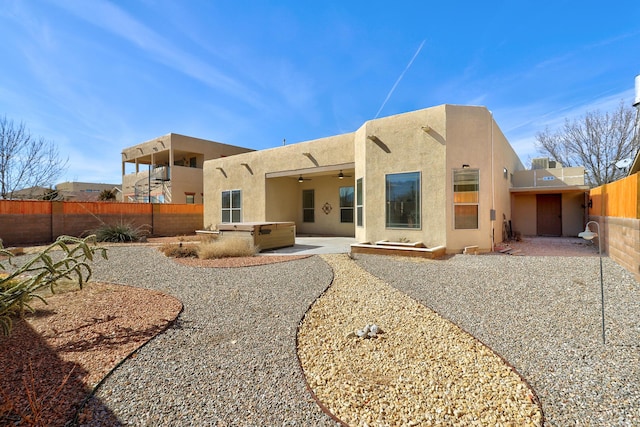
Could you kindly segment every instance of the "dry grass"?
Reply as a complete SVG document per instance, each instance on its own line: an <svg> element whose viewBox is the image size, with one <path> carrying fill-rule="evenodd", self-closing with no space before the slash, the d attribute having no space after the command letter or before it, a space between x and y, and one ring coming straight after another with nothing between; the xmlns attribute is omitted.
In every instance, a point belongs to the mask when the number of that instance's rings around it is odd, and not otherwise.
<svg viewBox="0 0 640 427"><path fill-rule="evenodd" d="M239 238L226 238L200 244L198 250L198 257L201 259L216 259L230 257L252 257L258 252L258 248L249 241L250 240Z"/></svg>
<svg viewBox="0 0 640 427"><path fill-rule="evenodd" d="M181 242L179 243L165 243L160 247L160 251L165 254L165 256L176 258L198 258L198 245L192 244L184 244Z"/></svg>

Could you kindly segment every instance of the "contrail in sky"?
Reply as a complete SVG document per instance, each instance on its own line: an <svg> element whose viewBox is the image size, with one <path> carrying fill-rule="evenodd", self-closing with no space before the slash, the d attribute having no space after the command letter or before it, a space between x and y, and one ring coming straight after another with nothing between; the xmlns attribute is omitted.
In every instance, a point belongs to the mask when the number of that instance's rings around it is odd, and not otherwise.
<svg viewBox="0 0 640 427"><path fill-rule="evenodd" d="M379 115L382 110L400 82L418 55L425 44L426 40L423 40L415 53L404 70L396 81L386 97L384 101L376 114L374 118L378 118Z"/></svg>

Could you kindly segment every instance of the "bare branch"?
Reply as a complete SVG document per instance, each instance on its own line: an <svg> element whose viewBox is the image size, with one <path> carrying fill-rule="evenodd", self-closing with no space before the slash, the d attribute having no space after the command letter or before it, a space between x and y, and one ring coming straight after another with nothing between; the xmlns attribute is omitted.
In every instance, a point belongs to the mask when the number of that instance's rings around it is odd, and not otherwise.
<svg viewBox="0 0 640 427"><path fill-rule="evenodd" d="M616 165L619 161L629 158L633 158L640 148L640 139L635 131L636 121L634 110L622 101L614 111L603 113L596 111L587 112L583 117L572 121L566 120L562 129L553 133L548 129L536 135L536 147L541 154L549 156L566 166L584 166L588 174L588 180L590 185L596 186L617 180L624 176L626 171L619 169Z"/></svg>
<svg viewBox="0 0 640 427"><path fill-rule="evenodd" d="M68 159L63 159L60 154L56 145L41 138L33 138L23 123L16 124L5 117L0 117L0 199L10 198L15 191L26 188L40 186L52 186L54 182L67 167Z"/></svg>

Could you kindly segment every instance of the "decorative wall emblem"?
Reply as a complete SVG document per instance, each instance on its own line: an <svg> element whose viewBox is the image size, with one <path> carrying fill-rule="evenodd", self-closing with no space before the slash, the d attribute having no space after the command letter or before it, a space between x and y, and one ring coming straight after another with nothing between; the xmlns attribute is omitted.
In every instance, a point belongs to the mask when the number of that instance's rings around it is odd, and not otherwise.
<svg viewBox="0 0 640 427"><path fill-rule="evenodd" d="M327 202L323 205L322 209L324 213L328 215L332 210L332 206Z"/></svg>

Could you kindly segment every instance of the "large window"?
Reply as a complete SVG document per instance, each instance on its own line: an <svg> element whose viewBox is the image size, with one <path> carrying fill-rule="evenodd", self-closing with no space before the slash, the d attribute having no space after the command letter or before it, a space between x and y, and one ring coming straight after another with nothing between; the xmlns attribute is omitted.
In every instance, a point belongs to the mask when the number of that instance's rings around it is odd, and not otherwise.
<svg viewBox="0 0 640 427"><path fill-rule="evenodd" d="M340 223L354 223L354 187L339 187L340 203Z"/></svg>
<svg viewBox="0 0 640 427"><path fill-rule="evenodd" d="M228 223L241 222L241 190L232 190L228 191L222 191L222 223Z"/></svg>
<svg viewBox="0 0 640 427"><path fill-rule="evenodd" d="M315 221L314 210L314 190L302 190L303 208L303 222L311 222L311 223Z"/></svg>
<svg viewBox="0 0 640 427"><path fill-rule="evenodd" d="M386 174L386 227L391 228L421 228L420 197L420 172L410 172L412 173Z"/></svg>
<svg viewBox="0 0 640 427"><path fill-rule="evenodd" d="M478 229L479 188L479 169L459 169L453 171L453 186L454 208L454 229Z"/></svg>
<svg viewBox="0 0 640 427"><path fill-rule="evenodd" d="M359 178L356 182L356 226L363 226L363 179Z"/></svg>

